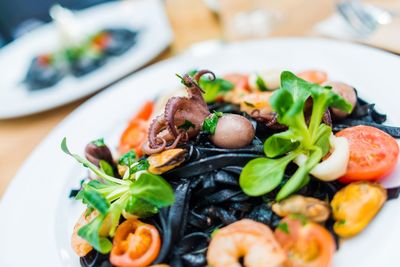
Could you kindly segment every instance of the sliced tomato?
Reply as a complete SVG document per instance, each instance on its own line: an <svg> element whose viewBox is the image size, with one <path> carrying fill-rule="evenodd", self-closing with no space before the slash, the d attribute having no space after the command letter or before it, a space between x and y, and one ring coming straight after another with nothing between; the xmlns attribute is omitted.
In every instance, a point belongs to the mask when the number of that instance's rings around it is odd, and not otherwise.
<svg viewBox="0 0 400 267"><path fill-rule="evenodd" d="M140 158L142 155L142 146L147 140L149 124L148 121L138 119L131 122L125 130L121 136L118 150L122 155L133 149Z"/></svg>
<svg viewBox="0 0 400 267"><path fill-rule="evenodd" d="M297 76L309 82L320 84L321 84L326 81L327 81L328 76L326 72L315 70L306 70L308 71L304 71L297 74Z"/></svg>
<svg viewBox="0 0 400 267"><path fill-rule="evenodd" d="M338 181L345 182L349 182L363 180L379 180L391 173L395 167L398 161L399 151L399 147L397 141L392 137L386 133L374 127L366 126L355 126L342 130L335 135L342 136L348 139L350 147L350 156L346 174Z"/></svg>
<svg viewBox="0 0 400 267"><path fill-rule="evenodd" d="M231 73L233 74L228 74L223 77L226 80L234 84L236 88L241 88L250 91L250 89L248 75L241 74L237 73Z"/></svg>
<svg viewBox="0 0 400 267"><path fill-rule="evenodd" d="M156 258L159 254L161 241L158 230L153 226L149 224L146 224L136 219L129 219L118 226L113 241L113 247L110 256L111 263L119 267L145 267L150 265Z"/></svg>
<svg viewBox="0 0 400 267"><path fill-rule="evenodd" d="M124 131L121 136L118 150L122 155L133 149L139 157L142 156L142 145L146 142L148 133L149 124L149 120L152 115L154 107L154 101L147 101L142 107L138 113L130 120L128 127Z"/></svg>
<svg viewBox="0 0 400 267"><path fill-rule="evenodd" d="M133 121L138 119L147 120L151 118L154 108L154 102L152 101L147 101L142 107L138 113L133 117L131 121Z"/></svg>
<svg viewBox="0 0 400 267"><path fill-rule="evenodd" d="M275 230L275 237L287 254L287 261L284 266L291 267L330 267L336 247L335 242L331 234L325 228L318 224L307 220L307 219L295 215L291 215L281 220L281 222Z"/></svg>

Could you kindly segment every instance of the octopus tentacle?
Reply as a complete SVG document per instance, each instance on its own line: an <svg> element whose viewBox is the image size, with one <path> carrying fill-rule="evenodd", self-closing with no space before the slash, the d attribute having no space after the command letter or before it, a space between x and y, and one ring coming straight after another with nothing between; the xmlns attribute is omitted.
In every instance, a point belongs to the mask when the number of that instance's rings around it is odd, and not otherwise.
<svg viewBox="0 0 400 267"><path fill-rule="evenodd" d="M148 138L150 148L151 147L155 147L157 144L157 135L164 129L166 125L166 121L164 117L165 116L159 115L153 120L149 127Z"/></svg>
<svg viewBox="0 0 400 267"><path fill-rule="evenodd" d="M183 134L184 133L180 133L172 144L164 148L167 150L170 149L174 149L178 144L182 138Z"/></svg>
<svg viewBox="0 0 400 267"><path fill-rule="evenodd" d="M195 74L193 78L187 74L183 76L182 81L188 92L188 97L173 97L169 99L165 107L163 114L156 117L152 122L149 128L148 141L143 147L143 153L150 154L158 153L164 150L174 148L181 142L186 142L193 136L197 135L205 118L210 114L207 104L204 99L202 93L203 92L198 83L202 75L209 74L211 75L211 80L215 79L215 74L208 70L201 70ZM186 122L187 119L195 126L180 132L177 124ZM171 145L167 146L167 143L172 143Z"/></svg>
<svg viewBox="0 0 400 267"><path fill-rule="evenodd" d="M142 150L145 154L150 155L162 152L163 151L166 149L166 140L162 138L159 138L162 140L162 144L159 147L155 148L150 147L150 143L148 142L144 143L142 147Z"/></svg>
<svg viewBox="0 0 400 267"><path fill-rule="evenodd" d="M191 98L196 95L197 96L198 96L205 92L204 91L198 84L190 75L186 74L183 77L183 82L187 88L188 94L189 94L189 98Z"/></svg>
<svg viewBox="0 0 400 267"><path fill-rule="evenodd" d="M201 77L202 76L206 74L210 74L211 75L211 79L212 81L216 79L216 77L214 73L212 71L208 70L204 69L206 70L201 70L197 72L194 76L194 80L198 83Z"/></svg>
<svg viewBox="0 0 400 267"><path fill-rule="evenodd" d="M173 98L169 99L165 107L164 116L167 125L167 129L171 135L172 134L175 137L179 136L178 135L178 131L176 130L175 121L175 115L176 113L186 101L187 103L189 99L184 97L171 97Z"/></svg>

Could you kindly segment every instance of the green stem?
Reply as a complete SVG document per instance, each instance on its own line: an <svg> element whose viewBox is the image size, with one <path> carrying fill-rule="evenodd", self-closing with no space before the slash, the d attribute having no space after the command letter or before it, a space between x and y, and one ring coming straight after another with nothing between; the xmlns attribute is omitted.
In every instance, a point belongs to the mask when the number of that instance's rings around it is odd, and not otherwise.
<svg viewBox="0 0 400 267"><path fill-rule="evenodd" d="M310 133L305 122L304 115L303 113L300 114L296 116L298 117L294 120L296 123L295 128L297 128L299 132L299 135L303 137L302 141L300 142L302 143L304 147L309 148L312 146L312 139L310 135Z"/></svg>
<svg viewBox="0 0 400 267"><path fill-rule="evenodd" d="M111 225L109 233L109 236L113 237L115 233L117 227L119 223L119 222L123 209L125 209L127 202L128 201L130 196L131 196L129 192L125 192L118 200L111 204L110 210L111 214Z"/></svg>
<svg viewBox="0 0 400 267"><path fill-rule="evenodd" d="M314 146L312 149L314 150L309 157L305 164L299 167L295 173L286 183L281 189L276 196L276 200L279 201L287 197L301 188L307 184L309 180L309 174L310 170L316 166L320 161L322 157L322 152L320 148Z"/></svg>
<svg viewBox="0 0 400 267"><path fill-rule="evenodd" d="M322 120L322 118L326 110L326 99L325 95L323 95L318 98L313 99L314 101L312 109L312 112L310 120L309 128L309 132L312 139L312 143L313 143L317 140L315 140L317 132Z"/></svg>
<svg viewBox="0 0 400 267"><path fill-rule="evenodd" d="M112 191L109 195L106 196L107 200L111 202L119 198L127 192L129 191L129 186L124 186Z"/></svg>
<svg viewBox="0 0 400 267"><path fill-rule="evenodd" d="M129 182L110 176L106 174L99 169L93 164L92 163L76 154L72 154L72 155L77 161L81 163L86 167L88 168L99 177L110 182L122 185L128 185L129 183Z"/></svg>

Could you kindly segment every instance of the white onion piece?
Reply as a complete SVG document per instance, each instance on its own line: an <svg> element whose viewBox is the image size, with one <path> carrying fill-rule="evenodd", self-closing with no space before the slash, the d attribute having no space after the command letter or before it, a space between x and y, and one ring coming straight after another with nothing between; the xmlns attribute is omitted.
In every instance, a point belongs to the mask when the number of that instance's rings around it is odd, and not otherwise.
<svg viewBox="0 0 400 267"><path fill-rule="evenodd" d="M256 80L257 82L257 77L260 76L269 90L274 90L279 88L280 86L280 76L282 71L277 69L273 69L269 70L251 73L249 76L249 85L252 91L259 91L259 89Z"/></svg>
<svg viewBox="0 0 400 267"><path fill-rule="evenodd" d="M310 172L313 176L321 180L326 181L332 181L344 175L346 172L349 159L349 145L348 140L344 137L337 137L332 134L330 138L330 145L333 150L330 156L325 160L315 166ZM308 157L304 154L300 154L294 161L297 165L301 166L307 161Z"/></svg>

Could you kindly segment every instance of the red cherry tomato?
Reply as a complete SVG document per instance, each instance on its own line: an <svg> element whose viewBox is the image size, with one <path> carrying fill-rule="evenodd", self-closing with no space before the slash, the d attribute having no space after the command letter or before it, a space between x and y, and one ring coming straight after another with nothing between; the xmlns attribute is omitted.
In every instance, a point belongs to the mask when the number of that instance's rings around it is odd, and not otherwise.
<svg viewBox="0 0 400 267"><path fill-rule="evenodd" d="M330 267L336 247L334 239L327 229L316 223L308 221L303 218L298 218L292 215L282 219L275 231L275 237L287 254L288 258L284 266L289 267Z"/></svg>
<svg viewBox="0 0 400 267"><path fill-rule="evenodd" d="M123 154L133 149L139 157L142 156L142 145L146 142L148 133L149 124L149 120L153 112L154 106L154 101L147 101L141 109L131 120L128 126L124 131L121 136L118 149L121 154Z"/></svg>
<svg viewBox="0 0 400 267"><path fill-rule="evenodd" d="M345 137L348 139L350 147L350 157L346 174L338 181L345 182L349 182L363 180L379 180L391 173L395 167L398 161L399 151L399 147L397 141L392 137L386 133L374 127L366 126L355 126L342 130L335 135Z"/></svg>
<svg viewBox="0 0 400 267"><path fill-rule="evenodd" d="M155 227L149 224L146 224L136 219L129 219L118 226L113 241L113 247L110 256L111 263L119 267L145 267L150 265L155 260L159 253L161 244L159 232Z"/></svg>

